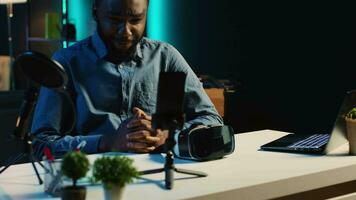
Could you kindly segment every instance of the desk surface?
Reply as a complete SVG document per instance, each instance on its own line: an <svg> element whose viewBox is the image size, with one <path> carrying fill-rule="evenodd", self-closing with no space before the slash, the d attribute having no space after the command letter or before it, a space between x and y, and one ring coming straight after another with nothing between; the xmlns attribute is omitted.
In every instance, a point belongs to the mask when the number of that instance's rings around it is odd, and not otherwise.
<svg viewBox="0 0 356 200"><path fill-rule="evenodd" d="M188 175L175 174L174 188L170 191L163 189L164 174L145 175L144 179L138 180L134 183L127 186L124 195L124 199L221 199L258 199L267 199L279 197L350 181L356 180L356 157L346 155L347 146L340 148L332 155L323 156L281 153L276 152L258 151L262 144L287 134L283 132L266 130L236 135L236 150L232 155L220 160L198 163L176 159L176 167L207 172L210 176L203 178L192 178ZM30 164L23 164L9 167L0 177L0 199L53 199L43 193L43 186L38 185L34 172ZM163 156L142 154L138 155L130 154L139 170L153 169L162 167L164 160ZM103 190L101 186L88 186L87 199L103 199ZM98 155L92 155L89 159L94 160Z"/></svg>

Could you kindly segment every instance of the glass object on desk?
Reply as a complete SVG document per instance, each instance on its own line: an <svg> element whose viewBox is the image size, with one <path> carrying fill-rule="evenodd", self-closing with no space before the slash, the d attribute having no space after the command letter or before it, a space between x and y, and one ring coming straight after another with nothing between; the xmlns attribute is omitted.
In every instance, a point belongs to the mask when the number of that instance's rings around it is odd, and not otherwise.
<svg viewBox="0 0 356 200"><path fill-rule="evenodd" d="M61 161L49 161L44 159L45 161L45 165L46 169L48 169L47 173L45 174L44 183L44 192L50 195L55 197L59 197L61 194L61 190L63 186L63 177L61 171Z"/></svg>
<svg viewBox="0 0 356 200"><path fill-rule="evenodd" d="M54 197L60 197L62 188L64 187L72 184L72 180L69 178L63 175L61 171L61 160L56 160L52 162L48 162L47 160L43 159L45 162L45 166L48 170L44 178L44 192ZM90 171L87 176L78 180L78 185L81 186L93 185L95 184L92 177L92 172Z"/></svg>

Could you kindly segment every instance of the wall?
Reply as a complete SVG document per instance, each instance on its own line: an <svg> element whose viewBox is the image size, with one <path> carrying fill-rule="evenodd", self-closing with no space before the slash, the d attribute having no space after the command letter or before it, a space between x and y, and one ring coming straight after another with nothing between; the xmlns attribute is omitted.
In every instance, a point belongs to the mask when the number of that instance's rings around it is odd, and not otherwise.
<svg viewBox="0 0 356 200"><path fill-rule="evenodd" d="M307 3L281 2L252 3L237 4L240 8L241 27L246 30L240 37L243 42L240 46L240 50L247 58L241 60L240 64L236 69L240 74L246 88L252 98L257 99L259 106L266 108L267 118L272 118L271 128L307 132L317 131L321 132L327 130L333 122L333 116L336 112L345 90L356 88L356 82L353 77L356 71L353 58L355 54L355 41L354 37L355 31L355 14L351 9L351 5L320 2Z"/></svg>
<svg viewBox="0 0 356 200"><path fill-rule="evenodd" d="M76 28L77 38L77 40L81 40L87 37L92 33L95 31L96 26L95 22L92 18L92 11L91 13L92 4L93 0L69 0L68 3L68 16L69 22L75 24Z"/></svg>
<svg viewBox="0 0 356 200"><path fill-rule="evenodd" d="M170 16L164 24L167 28L165 40L176 46L185 57L196 72L209 74L219 78L228 78L239 83L238 93L230 96L228 111L230 116L228 122L232 124L240 131L264 128L268 128L291 131L326 131L333 122L333 117L346 90L356 88L356 82L354 76L356 69L354 60L355 50L355 16L351 5L343 3L309 2L294 2L276 1L272 2L260 1L215 1L211 0L201 1L179 0L181 1L170 1L167 12Z"/></svg>

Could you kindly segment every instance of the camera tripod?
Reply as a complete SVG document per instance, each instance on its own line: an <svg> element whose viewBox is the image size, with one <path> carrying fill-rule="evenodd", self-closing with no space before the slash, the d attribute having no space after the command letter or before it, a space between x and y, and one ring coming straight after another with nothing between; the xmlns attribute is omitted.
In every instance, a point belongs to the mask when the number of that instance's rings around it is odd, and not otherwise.
<svg viewBox="0 0 356 200"><path fill-rule="evenodd" d="M203 172L177 168L174 165L174 161L173 148L175 144L174 137L174 131L175 131L178 124L176 120L171 120L168 124L168 137L165 144L164 145L164 151L166 154L164 167L162 168L155 169L142 171L141 173L144 175L158 173L165 172L165 188L167 189L171 189L173 188L174 176L174 172L185 174L192 175L199 177L205 177L209 175Z"/></svg>
<svg viewBox="0 0 356 200"><path fill-rule="evenodd" d="M33 167L37 177L40 185L43 183L43 182L36 167L35 162L37 162L42 168L46 170L45 166L34 156L32 146L32 142L29 136L26 136L26 139L22 139L16 138L16 140L19 140L21 146L22 152L18 153L18 155L13 156L8 159L5 163L5 164L0 171L0 175L3 172L12 165L16 163L18 161L25 157L28 157Z"/></svg>
<svg viewBox="0 0 356 200"><path fill-rule="evenodd" d="M39 160L34 156L33 152L32 143L32 139L28 131L30 123L30 119L34 108L37 101L38 91L38 87L33 86L28 88L25 93L23 102L21 106L19 115L17 118L16 125L13 134L13 138L15 138L16 145L20 145L21 152L16 155L9 158L1 169L0 174L12 165L24 157L28 157L33 167L40 184L40 186L43 182L41 178L35 165L35 161L36 162L47 171L43 164L39 162Z"/></svg>

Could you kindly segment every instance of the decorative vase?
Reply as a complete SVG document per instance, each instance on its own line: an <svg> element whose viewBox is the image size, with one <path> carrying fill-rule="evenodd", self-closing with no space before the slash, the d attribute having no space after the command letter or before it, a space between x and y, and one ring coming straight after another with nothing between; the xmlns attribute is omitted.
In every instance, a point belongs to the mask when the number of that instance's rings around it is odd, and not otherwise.
<svg viewBox="0 0 356 200"><path fill-rule="evenodd" d="M106 200L121 200L122 198L122 196L124 191L124 187L122 187L118 185L109 185L111 186L104 185L105 199Z"/></svg>
<svg viewBox="0 0 356 200"><path fill-rule="evenodd" d="M346 126L347 136L349 143L349 153L353 155L356 155L356 121L355 119L345 118L346 122Z"/></svg>
<svg viewBox="0 0 356 200"><path fill-rule="evenodd" d="M83 186L67 186L62 189L62 194L61 196L62 200L85 200L86 196L86 188Z"/></svg>

